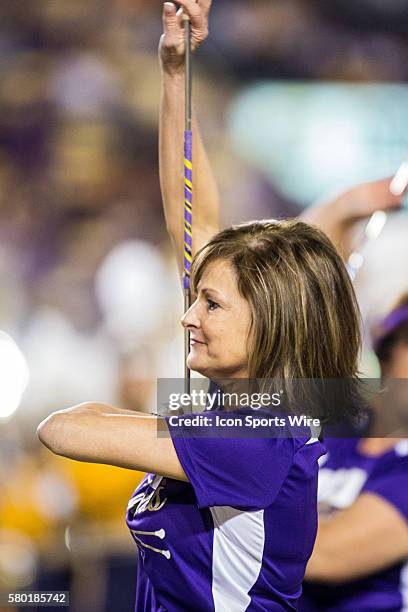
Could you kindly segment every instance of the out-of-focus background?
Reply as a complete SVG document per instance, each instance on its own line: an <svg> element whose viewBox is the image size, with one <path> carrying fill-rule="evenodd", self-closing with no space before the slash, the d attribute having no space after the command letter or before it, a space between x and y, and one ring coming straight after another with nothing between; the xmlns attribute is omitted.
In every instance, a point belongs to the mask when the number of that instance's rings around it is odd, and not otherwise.
<svg viewBox="0 0 408 612"><path fill-rule="evenodd" d="M20 355L4 333L0 338L0 590L71 590L71 610L130 611L134 604L136 549L123 520L127 502L142 475L136 472L67 460L52 455L36 440L35 427L49 412L91 399L137 410L155 410L156 378L182 375L182 340L177 321L183 310L175 264L164 226L158 181L157 134L160 84L156 50L161 30L161 1L144 0L14 0L0 3L0 328L14 339L27 361L30 381L21 401L17 390L26 375ZM195 63L195 99L206 142L222 192L223 224L254 218L294 216L314 201L360 182L393 174L408 152L408 6L405 0L215 0L211 21L211 35ZM403 211L389 215L380 237L365 246L365 261L355 281L365 320L369 324L385 312L408 285L408 214ZM378 367L368 349L364 361L367 374L375 375Z"/></svg>

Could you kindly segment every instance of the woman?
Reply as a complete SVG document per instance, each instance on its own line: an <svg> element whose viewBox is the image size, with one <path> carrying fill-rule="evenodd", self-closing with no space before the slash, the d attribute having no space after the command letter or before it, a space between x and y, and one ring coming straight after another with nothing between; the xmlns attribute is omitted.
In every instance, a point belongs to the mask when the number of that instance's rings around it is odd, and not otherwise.
<svg viewBox="0 0 408 612"><path fill-rule="evenodd" d="M79 460L110 464L150 472L130 501L126 519L140 551L136 610L295 610L307 561L312 551L316 530L317 460L324 452L319 441L309 437L244 438L231 436L203 437L196 429L180 423L168 425L170 437L156 436L160 419L98 404L86 404L52 414L37 428L40 439L52 452ZM354 377L356 370L359 346L359 322L355 300L347 272L332 244L320 231L300 222L285 222L274 224L251 224L223 231L204 247L194 261L191 280L196 299L182 321L192 334L189 367L213 379L263 377L266 367L270 376L294 378Z"/></svg>
<svg viewBox="0 0 408 612"><path fill-rule="evenodd" d="M405 441L394 437L383 439L384 431L390 431L388 422L384 423L384 417L389 415L389 408L386 414L378 412L369 434L375 438L344 440L328 440L329 454L321 470L321 483L319 495L321 512L317 539L306 573L308 584L300 607L309 610L346 611L403 610L407 581L404 577L404 561L408 557L407 494L408 471ZM183 51L180 19L173 5L168 3L164 13L165 32L160 45L163 84L161 114L161 178L167 225L181 256L182 251L181 182L175 179L171 164L182 169L182 145L183 105L178 102L183 96L184 68L182 58ZM390 193L390 180L386 179L358 186L331 202L307 209L304 218L320 227L334 240L346 259L350 253L357 222L370 216L376 210L400 207L402 197ZM194 161L195 173L195 228L194 242L198 247L218 230L219 197L196 122L194 129L195 139ZM386 319L385 331L376 344L383 376L389 378L408 378L407 307L401 306ZM207 34L209 3L201 2L193 8L190 3L181 2L192 18L196 45L203 41ZM396 320L401 327L393 327Z"/></svg>
<svg viewBox="0 0 408 612"><path fill-rule="evenodd" d="M165 425L157 418L98 404L86 404L51 414L38 428L39 439L53 452L74 459L115 465L150 472L130 501L126 519L140 551L136 610L295 610L307 561L312 551L316 530L317 461L324 451L319 441L308 437L243 438L231 436L203 437L197 429L180 423L168 425L170 437L157 437L157 427ZM192 333L189 367L213 379L263 377L266 367L270 376L297 378L354 377L356 370L359 346L359 322L355 300L347 272L331 242L318 230L297 221L272 224L255 223L223 231L205 246L194 260L191 280L196 300L181 321Z"/></svg>
<svg viewBox="0 0 408 612"><path fill-rule="evenodd" d="M312 551L317 525L316 493L317 487L317 461L324 451L319 441L304 432L302 436L244 437L224 432L223 437L205 436L183 418L164 419L100 404L89 403L51 414L37 427L40 440L53 452L77 460L103 463L149 472L129 502L126 519L139 551L136 611L186 611L295 610L300 594L305 568ZM355 378L360 342L358 311L353 290L343 263L329 239L318 230L298 221L274 223L254 223L225 230L211 239L195 257L192 269L193 304L181 321L191 333L189 367L211 379L302 378ZM195 32L198 11L200 20L211 2L182 3L189 12ZM175 27L182 27L174 11L167 6L165 15L176 20ZM158 428L169 433L168 437L158 436ZM330 405L321 417L330 417Z"/></svg>

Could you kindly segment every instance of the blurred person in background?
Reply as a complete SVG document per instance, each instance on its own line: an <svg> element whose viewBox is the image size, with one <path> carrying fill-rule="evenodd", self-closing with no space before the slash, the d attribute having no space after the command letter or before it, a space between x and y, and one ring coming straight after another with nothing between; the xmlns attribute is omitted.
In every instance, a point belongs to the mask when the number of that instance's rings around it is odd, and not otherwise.
<svg viewBox="0 0 408 612"><path fill-rule="evenodd" d="M318 496L319 508L319 528L314 550L307 567L304 589L299 608L302 612L341 612L362 611L402 612L407 606L408 538L408 440L406 436L408 401L408 295L404 294L391 311L372 332L373 346L381 368L381 386L392 390L384 400L382 392L373 400L371 417L363 435L346 438L328 438L324 440L328 452L320 463ZM351 241L357 222L377 210L394 208L398 201L389 191L390 180L363 185L343 195L338 200L309 209L305 216L335 238L345 257L351 253Z"/></svg>
<svg viewBox="0 0 408 612"><path fill-rule="evenodd" d="M388 430L389 412L397 410L396 406L382 403L377 407L373 404L373 417L363 437L327 438L324 442L328 452L321 462L318 493L319 509L319 526L315 547L307 568L304 593L298 609L304 612L330 611L343 612L355 610L363 612L378 610L385 612L400 612L406 609L407 598L408 542L408 438L397 437L399 431L391 432L390 437L383 437ZM404 295L382 324L382 330L375 340L375 351L380 363L382 384L399 387L399 401L403 406L398 407L401 435L406 434L408 402L408 295Z"/></svg>

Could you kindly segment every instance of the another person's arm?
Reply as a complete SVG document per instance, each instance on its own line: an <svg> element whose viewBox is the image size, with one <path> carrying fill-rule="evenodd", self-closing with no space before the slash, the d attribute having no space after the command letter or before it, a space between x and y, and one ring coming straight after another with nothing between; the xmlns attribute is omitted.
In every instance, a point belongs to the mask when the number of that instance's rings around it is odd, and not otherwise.
<svg viewBox="0 0 408 612"><path fill-rule="evenodd" d="M342 193L336 198L318 203L305 209L300 218L306 222L316 225L328 235L336 245L343 258L347 260L353 249L356 236L355 232L358 222L368 219L373 213L379 210L390 211L400 207L403 195L397 196L393 195L390 190L391 177L358 185Z"/></svg>
<svg viewBox="0 0 408 612"><path fill-rule="evenodd" d="M165 2L163 9L163 22L164 32L160 41L159 52L162 76L162 87L160 117L160 137L159 144L160 180L167 228L175 248L179 265L182 266L183 243L184 189L183 185L184 167L184 149L183 145L184 123L184 83L185 79L184 44L184 32L182 16L173 3ZM202 140L198 124L194 115L193 128L193 252L199 250L219 229L219 200L218 191ZM208 34L208 17L212 0L180 0L180 4L190 17L192 29L192 40L194 49L205 40Z"/></svg>
<svg viewBox="0 0 408 612"><path fill-rule="evenodd" d="M305 579L322 583L342 583L367 576L408 558L408 527L406 518L399 512L397 508L381 496L365 491L352 506L331 519L319 519L319 528L313 552L307 566Z"/></svg>

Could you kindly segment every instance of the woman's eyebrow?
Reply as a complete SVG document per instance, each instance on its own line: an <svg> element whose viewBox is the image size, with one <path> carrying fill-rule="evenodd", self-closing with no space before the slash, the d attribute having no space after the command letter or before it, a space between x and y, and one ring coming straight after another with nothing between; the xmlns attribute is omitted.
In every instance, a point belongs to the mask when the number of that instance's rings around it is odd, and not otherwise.
<svg viewBox="0 0 408 612"><path fill-rule="evenodd" d="M226 301L226 297L220 292L217 289L209 287L199 287L198 285L197 289L207 296L213 296L223 300Z"/></svg>

